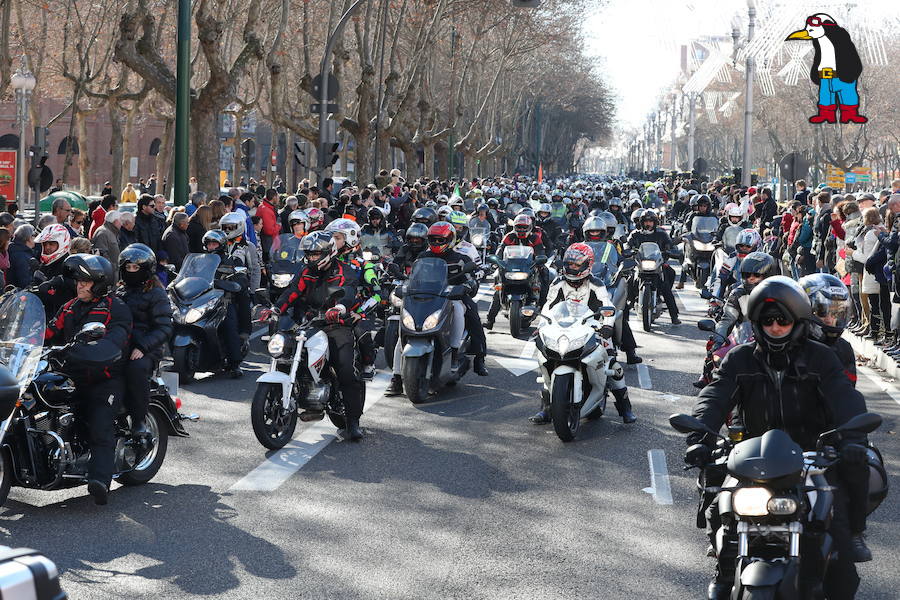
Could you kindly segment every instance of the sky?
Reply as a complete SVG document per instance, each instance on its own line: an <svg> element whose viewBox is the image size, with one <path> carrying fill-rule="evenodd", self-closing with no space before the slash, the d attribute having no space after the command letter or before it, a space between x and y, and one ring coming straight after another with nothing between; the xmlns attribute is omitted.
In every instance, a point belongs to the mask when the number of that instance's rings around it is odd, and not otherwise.
<svg viewBox="0 0 900 600"><path fill-rule="evenodd" d="M586 17L585 31L589 54L602 58L603 72L617 96L617 120L624 129L640 126L657 103L657 99L662 92L671 89L680 69L680 46L687 41L708 35L724 35L730 38L733 20L738 16L745 17L747 12L747 0L608 0ZM837 3L833 0L822 0L818 4L810 2L813 6L822 6L822 11L839 10L834 6L853 4L877 19L891 14L896 19L900 14L900 4L895 0L861 0ZM758 6L762 1L769 5L780 0L757 0Z"/></svg>

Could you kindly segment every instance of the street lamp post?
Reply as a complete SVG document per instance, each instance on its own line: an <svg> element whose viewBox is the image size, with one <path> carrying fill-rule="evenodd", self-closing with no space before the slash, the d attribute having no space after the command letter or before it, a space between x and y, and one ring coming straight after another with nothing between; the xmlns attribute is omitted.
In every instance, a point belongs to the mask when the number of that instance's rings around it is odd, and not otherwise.
<svg viewBox="0 0 900 600"><path fill-rule="evenodd" d="M23 210L29 207L26 176L25 157L25 143L26 127L28 119L28 106L31 94L36 84L36 79L26 67L22 66L11 77L10 84L15 91L17 102L17 122L19 126L19 138L16 177L17 199ZM37 219L37 205L33 216Z"/></svg>
<svg viewBox="0 0 900 600"><path fill-rule="evenodd" d="M696 116L696 102L697 96L696 92L689 92L688 96L689 100L689 123L688 146L688 171L694 169L695 155L695 138Z"/></svg>
<svg viewBox="0 0 900 600"><path fill-rule="evenodd" d="M741 185L748 188L751 183L752 141L753 90L753 83L755 66L752 54L748 52L746 60L745 81L745 104L744 127L743 153ZM756 12L754 0L747 0L749 24L747 42L748 46L754 35Z"/></svg>
<svg viewBox="0 0 900 600"><path fill-rule="evenodd" d="M175 205L184 205L188 202L189 186L190 105L191 101L190 87L191 71L191 0L178 0L177 7L176 56L176 102L174 179L171 188L173 192L173 201Z"/></svg>

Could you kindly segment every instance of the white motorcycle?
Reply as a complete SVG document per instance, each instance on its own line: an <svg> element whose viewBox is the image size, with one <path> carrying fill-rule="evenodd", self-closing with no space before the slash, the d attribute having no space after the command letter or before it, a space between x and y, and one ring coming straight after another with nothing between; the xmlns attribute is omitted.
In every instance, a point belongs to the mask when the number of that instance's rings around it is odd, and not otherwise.
<svg viewBox="0 0 900 600"><path fill-rule="evenodd" d="M578 431L581 418L596 419L604 414L609 389L624 389L624 370L615 359L615 347L610 337L600 335L601 319L612 325L617 312L614 307L603 307L595 314L583 303L567 300L545 309L540 315L545 321L537 332L536 345L542 356L540 365L545 403L549 394L549 412L556 433L563 442L573 441Z"/></svg>

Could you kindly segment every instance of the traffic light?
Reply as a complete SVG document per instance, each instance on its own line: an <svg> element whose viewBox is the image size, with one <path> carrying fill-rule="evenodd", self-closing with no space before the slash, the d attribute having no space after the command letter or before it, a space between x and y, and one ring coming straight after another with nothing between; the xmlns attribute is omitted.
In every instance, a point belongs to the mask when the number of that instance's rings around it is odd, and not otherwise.
<svg viewBox="0 0 900 600"><path fill-rule="evenodd" d="M302 167L306 167L304 161L305 157L305 153L302 148L302 143L298 141L294 141L294 159L296 163Z"/></svg>
<svg viewBox="0 0 900 600"><path fill-rule="evenodd" d="M340 146L340 142L325 142L321 147L320 151L322 156L324 157L323 164L324 168L328 168L334 165L340 158L338 154L336 154Z"/></svg>
<svg viewBox="0 0 900 600"><path fill-rule="evenodd" d="M251 139L247 138L241 143L242 155L242 166L248 173L252 173L252 172L256 163L255 156L255 142Z"/></svg>

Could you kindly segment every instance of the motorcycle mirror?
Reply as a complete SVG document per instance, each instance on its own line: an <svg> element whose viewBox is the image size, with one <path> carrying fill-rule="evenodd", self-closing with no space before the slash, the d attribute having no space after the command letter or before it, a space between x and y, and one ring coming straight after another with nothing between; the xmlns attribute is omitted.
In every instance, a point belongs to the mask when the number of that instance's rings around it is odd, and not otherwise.
<svg viewBox="0 0 900 600"><path fill-rule="evenodd" d="M684 414L675 414L669 417L669 423L671 427L680 433L696 433L703 432L712 434L721 437L698 419L690 415Z"/></svg>
<svg viewBox="0 0 900 600"><path fill-rule="evenodd" d="M538 265L543 265L547 263L548 257L543 255L536 257L535 264Z"/></svg>
<svg viewBox="0 0 900 600"><path fill-rule="evenodd" d="M81 343L83 343L98 340L104 336L106 332L106 326L102 323L96 322L92 322L84 325L84 326L76 335L76 340Z"/></svg>
<svg viewBox="0 0 900 600"><path fill-rule="evenodd" d="M850 431L862 433L871 433L880 427L882 423L882 417L875 413L862 413L852 418L842 425L835 429L836 432L845 432Z"/></svg>
<svg viewBox="0 0 900 600"><path fill-rule="evenodd" d="M699 330L710 332L715 332L715 322L710 319L704 319L699 321L698 321L697 325Z"/></svg>
<svg viewBox="0 0 900 600"><path fill-rule="evenodd" d="M617 309L612 306L605 306L600 308L596 315L601 316L607 318L613 317L616 315Z"/></svg>
<svg viewBox="0 0 900 600"><path fill-rule="evenodd" d="M493 255L488 255L486 259L487 261L488 262L495 265L499 265L499 258L495 255L491 254Z"/></svg>
<svg viewBox="0 0 900 600"><path fill-rule="evenodd" d="M712 298L713 296L711 292L706 288L705 288L701 290L700 294L701 298L708 300Z"/></svg>

